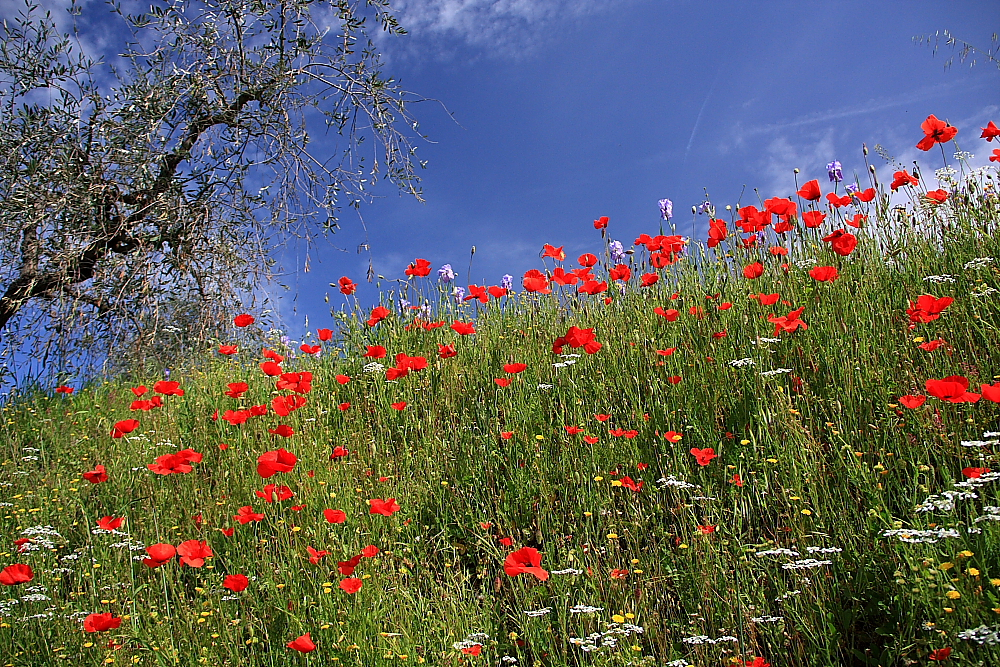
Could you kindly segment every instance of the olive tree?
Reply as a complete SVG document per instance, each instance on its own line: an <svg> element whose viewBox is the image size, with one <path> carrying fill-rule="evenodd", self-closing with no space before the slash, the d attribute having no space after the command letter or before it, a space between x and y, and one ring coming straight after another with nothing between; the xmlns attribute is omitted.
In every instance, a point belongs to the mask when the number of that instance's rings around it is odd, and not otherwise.
<svg viewBox="0 0 1000 667"><path fill-rule="evenodd" d="M374 33L403 34L386 0L167 0L133 16L114 3L102 24L105 41L121 37L119 53L100 59L80 52L80 40L59 31L52 16L31 5L3 21L0 38L0 336L6 343L71 347L78 353L174 349L178 342L211 335L271 269L274 247L289 238L315 238L336 229L339 212L367 201L374 184L384 180L420 199L415 123L407 107L416 100L383 72Z"/></svg>

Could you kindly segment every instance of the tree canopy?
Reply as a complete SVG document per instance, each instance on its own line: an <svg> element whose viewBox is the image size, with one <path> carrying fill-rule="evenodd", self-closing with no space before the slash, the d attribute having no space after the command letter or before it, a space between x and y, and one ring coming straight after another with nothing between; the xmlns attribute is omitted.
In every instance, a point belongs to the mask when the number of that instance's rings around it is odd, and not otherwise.
<svg viewBox="0 0 1000 667"><path fill-rule="evenodd" d="M30 4L0 27L0 337L8 348L25 343L63 353L97 349L170 350L216 331L239 299L253 296L255 284L270 273L274 247L290 238L314 238L335 230L344 207L360 207L376 183L384 180L420 199L415 140L417 126L406 105L418 100L385 74L373 33L404 34L387 0L169 0L134 16L113 5L105 39L122 38L118 57L102 59L80 52L78 38L60 32L51 15ZM325 133L322 152L311 139Z"/></svg>

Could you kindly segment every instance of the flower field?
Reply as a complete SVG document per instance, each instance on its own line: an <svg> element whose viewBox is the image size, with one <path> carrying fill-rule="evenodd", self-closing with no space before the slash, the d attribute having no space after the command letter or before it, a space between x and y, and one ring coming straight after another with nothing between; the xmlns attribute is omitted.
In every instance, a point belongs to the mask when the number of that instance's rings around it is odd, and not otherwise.
<svg viewBox="0 0 1000 667"><path fill-rule="evenodd" d="M407 283L373 309L360 307L350 276L338 282L342 308L301 342L260 326L258 313L235 313L230 333L187 368L135 370L129 377L18 394L3 407L0 449L0 665L19 665L561 665L782 666L1000 665L1000 195L996 168L970 169L952 127L932 116L923 125L924 172L893 163L846 178L839 163L829 165L829 182L789 183L788 192L728 210L702 204L706 241L651 229L631 243L614 241L614 217L580 225L592 250L574 259L558 245L545 245L538 266L516 280L457 287L451 266L419 258L403 269ZM1000 136L991 122L982 138Z"/></svg>

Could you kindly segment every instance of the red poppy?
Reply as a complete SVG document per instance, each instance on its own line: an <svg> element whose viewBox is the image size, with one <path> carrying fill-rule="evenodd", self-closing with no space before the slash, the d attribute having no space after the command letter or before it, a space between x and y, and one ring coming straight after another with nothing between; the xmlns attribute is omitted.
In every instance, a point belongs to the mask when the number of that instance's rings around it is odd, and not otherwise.
<svg viewBox="0 0 1000 667"><path fill-rule="evenodd" d="M707 247L714 248L727 238L728 234L725 220L715 219L711 219L709 223Z"/></svg>
<svg viewBox="0 0 1000 667"><path fill-rule="evenodd" d="M981 478L985 474L991 473L991 469L987 468L971 467L966 467L968 468L963 468L962 473L966 478L972 479Z"/></svg>
<svg viewBox="0 0 1000 667"><path fill-rule="evenodd" d="M233 592L238 593L243 591L249 586L249 580L244 574L236 574L234 575L228 575L224 578L223 587Z"/></svg>
<svg viewBox="0 0 1000 667"><path fill-rule="evenodd" d="M399 401L401 402L396 402L391 404L392 408L398 411L402 411L406 408L408 404L404 401Z"/></svg>
<svg viewBox="0 0 1000 667"><path fill-rule="evenodd" d="M353 282L349 277L343 276L338 281L338 286L339 290L342 294L349 295L354 294L357 288L357 284Z"/></svg>
<svg viewBox="0 0 1000 667"><path fill-rule="evenodd" d="M713 459L717 457L714 448L705 448L703 449L695 448L690 449L690 453L695 456L697 464L700 466L707 466Z"/></svg>
<svg viewBox="0 0 1000 667"><path fill-rule="evenodd" d="M990 157L989 156L989 161L996 162L1000 163L1000 149L994 149Z"/></svg>
<svg viewBox="0 0 1000 667"><path fill-rule="evenodd" d="M649 287L658 282L660 277L659 274L653 273L646 273L641 276L641 287Z"/></svg>
<svg viewBox="0 0 1000 667"><path fill-rule="evenodd" d="M553 343L552 351L556 354L561 354L563 346L568 345L575 349L582 346L587 354L594 354L602 348L602 344L596 341L596 338L592 328L588 329L581 329L575 326L570 326L566 334L556 339Z"/></svg>
<svg viewBox="0 0 1000 667"><path fill-rule="evenodd" d="M588 280L580 285L577 289L577 293L583 294L594 295L607 291L607 282L603 281Z"/></svg>
<svg viewBox="0 0 1000 667"><path fill-rule="evenodd" d="M256 496L262 499L269 504L274 503L274 497L276 494L279 501L287 500L295 495L293 491L287 486L280 486L272 483L264 486L263 490L254 490Z"/></svg>
<svg viewBox="0 0 1000 667"><path fill-rule="evenodd" d="M457 356L457 351L454 345L455 344L439 345L439 357L443 359Z"/></svg>
<svg viewBox="0 0 1000 667"><path fill-rule="evenodd" d="M981 127L982 133L980 138L986 139L988 142L992 142L994 138L1000 137L1000 128L997 127L993 121L989 121L986 127L982 128Z"/></svg>
<svg viewBox="0 0 1000 667"><path fill-rule="evenodd" d="M501 537L503 538L497 537L498 541L502 546L509 547L513 544L513 539L509 537Z"/></svg>
<svg viewBox="0 0 1000 667"><path fill-rule="evenodd" d="M927 659L934 661L943 661L948 659L952 651L951 647L944 647L946 648L936 649L930 652Z"/></svg>
<svg viewBox="0 0 1000 667"><path fill-rule="evenodd" d="M101 464L95 466L94 470L82 473L82 477L93 484L101 483L107 481L108 477L105 466Z"/></svg>
<svg viewBox="0 0 1000 667"><path fill-rule="evenodd" d="M105 530L110 532L118 529L122 525L125 520L124 518L115 518L111 516L106 516L98 518L97 527L100 529Z"/></svg>
<svg viewBox="0 0 1000 667"><path fill-rule="evenodd" d="M951 140L956 136L958 129L952 126L945 121L940 120L932 114L921 124L921 129L925 132L925 137L915 146L922 151L929 151L935 144L944 143Z"/></svg>
<svg viewBox="0 0 1000 667"><path fill-rule="evenodd" d="M665 379L671 384L675 384L674 385L678 384L682 381L682 377L680 376L670 376Z"/></svg>
<svg viewBox="0 0 1000 667"><path fill-rule="evenodd" d="M909 409L915 409L921 406L925 403L927 397L924 395L906 395L899 398L899 402L905 407Z"/></svg>
<svg viewBox="0 0 1000 667"><path fill-rule="evenodd" d="M323 513L326 521L333 524L340 524L346 522L346 514L343 510L325 509Z"/></svg>
<svg viewBox="0 0 1000 667"><path fill-rule="evenodd" d="M934 204L939 204L943 203L947 200L949 195L947 191L942 189L928 191L925 196L929 203Z"/></svg>
<svg viewBox="0 0 1000 667"><path fill-rule="evenodd" d="M677 347L668 348L663 350L656 350L656 353L661 356L670 356L676 351Z"/></svg>
<svg viewBox="0 0 1000 667"><path fill-rule="evenodd" d="M476 333L474 325L470 322L466 322L454 321L450 328L460 335L464 336L467 335Z"/></svg>
<svg viewBox="0 0 1000 667"><path fill-rule="evenodd" d="M756 279L762 276L764 272L764 266L760 262L756 262L743 267L743 275L748 279Z"/></svg>
<svg viewBox="0 0 1000 667"><path fill-rule="evenodd" d="M296 456L282 448L266 452L258 458L257 472L259 476L266 479L271 477L278 472L291 472L294 468L298 460Z"/></svg>
<svg viewBox="0 0 1000 667"><path fill-rule="evenodd" d="M369 514L379 514L385 516L389 516L401 510L401 508L394 498L382 499L376 499L378 498L369 500L370 507Z"/></svg>
<svg viewBox="0 0 1000 667"><path fill-rule="evenodd" d="M295 434L294 429L287 425L282 424L273 429L268 429L268 432L273 435L276 435L280 437L290 437Z"/></svg>
<svg viewBox="0 0 1000 667"><path fill-rule="evenodd" d="M147 468L156 474L162 475L179 474L185 474L191 472L194 468L190 465L191 461L188 457L180 455L179 452L175 454L168 454L162 455L156 458L154 463L147 464Z"/></svg>
<svg viewBox="0 0 1000 667"><path fill-rule="evenodd" d="M944 339L938 339L929 341L919 344L918 347L923 350L931 352L935 350L942 345L947 343Z"/></svg>
<svg viewBox="0 0 1000 667"><path fill-rule="evenodd" d="M821 191L818 180L814 179L805 183L801 189L797 191L797 194L804 199L811 201L816 201L820 199L821 195Z"/></svg>
<svg viewBox="0 0 1000 667"><path fill-rule="evenodd" d="M832 250L837 254L843 256L849 255L857 247L857 238L843 229L839 229L822 238L824 242L831 243Z"/></svg>
<svg viewBox="0 0 1000 667"><path fill-rule="evenodd" d="M289 390L297 393L304 394L310 393L311 390L312 372L302 372L300 373L285 373L281 374L280 378L276 383L276 389L281 390Z"/></svg>
<svg viewBox="0 0 1000 667"><path fill-rule="evenodd" d="M816 267L809 271L809 274L814 280L822 282L832 282L839 277L839 273L837 267L827 266L819 266L821 267Z"/></svg>
<svg viewBox="0 0 1000 667"><path fill-rule="evenodd" d="M158 381L153 388L154 391L165 396L173 395L180 396L184 396L184 391L179 388L179 382L175 381Z"/></svg>
<svg viewBox="0 0 1000 667"><path fill-rule="evenodd" d="M389 315L391 313L387 308L380 306L373 308L370 318L369 318L366 323L370 328L375 326Z"/></svg>
<svg viewBox="0 0 1000 667"><path fill-rule="evenodd" d="M594 254L590 253L585 253L578 258L578 263L583 267L591 267L595 266L598 262L598 258Z"/></svg>
<svg viewBox="0 0 1000 667"><path fill-rule="evenodd" d="M527 292L534 293L548 294L552 292L549 288L549 281L547 277L537 269L531 269L524 274L522 281L522 285Z"/></svg>
<svg viewBox="0 0 1000 667"><path fill-rule="evenodd" d="M302 635L286 644L287 647L302 653L308 653L314 651L318 646L311 640L310 633L306 633Z"/></svg>
<svg viewBox="0 0 1000 667"><path fill-rule="evenodd" d="M992 402L1000 403L1000 383L996 383L992 385L983 384L979 385L982 393L982 398Z"/></svg>
<svg viewBox="0 0 1000 667"><path fill-rule="evenodd" d="M431 265L429 261L425 259L420 259L418 258L408 266L404 272L406 276L425 277L431 272Z"/></svg>
<svg viewBox="0 0 1000 667"><path fill-rule="evenodd" d="M321 349L321 345L310 345L303 343L300 347L301 351L306 354L316 354L320 353Z"/></svg>
<svg viewBox="0 0 1000 667"><path fill-rule="evenodd" d="M913 185L915 186L919 184L919 179L915 176L904 170L894 172L894 178L890 186L893 192L906 185Z"/></svg>
<svg viewBox="0 0 1000 667"><path fill-rule="evenodd" d="M954 302L954 298L950 297L945 297L937 298L932 295L920 295L916 302L910 301L907 311L912 323L927 323L938 319L943 311Z"/></svg>
<svg viewBox="0 0 1000 667"><path fill-rule="evenodd" d="M177 553L180 557L180 562L185 565L195 568L199 568L203 566L206 559L213 557L213 552L206 541L188 540L178 545L177 549Z"/></svg>
<svg viewBox="0 0 1000 667"><path fill-rule="evenodd" d="M853 196L859 199L859 201L866 203L873 201L877 193L877 191L873 188L867 188L867 189L853 193Z"/></svg>
<svg viewBox="0 0 1000 667"><path fill-rule="evenodd" d="M255 319L254 317L248 314L239 314L234 319L234 325L241 328L246 327L254 323Z"/></svg>
<svg viewBox="0 0 1000 667"><path fill-rule="evenodd" d="M526 573L532 574L542 581L546 581L550 574L540 566L543 555L533 548L529 547L524 547L506 556L504 564L504 569L506 574L511 577Z"/></svg>
<svg viewBox="0 0 1000 667"><path fill-rule="evenodd" d="M326 550L317 550L311 546L307 546L306 549L309 555L309 559L310 563L314 565L318 564L320 560L324 557L330 553Z"/></svg>
<svg viewBox="0 0 1000 667"><path fill-rule="evenodd" d="M508 378L495 378L494 381L495 384L502 388L504 388L508 386L512 383L512 379Z"/></svg>
<svg viewBox="0 0 1000 667"><path fill-rule="evenodd" d="M248 505L238 508L238 514L233 516L233 519L242 525L244 525L250 522L260 522L265 518L265 514L254 512L251 506Z"/></svg>
<svg viewBox="0 0 1000 667"><path fill-rule="evenodd" d="M757 656L750 660L745 660L745 667L771 667L771 664L769 663L762 657Z"/></svg>
<svg viewBox="0 0 1000 667"><path fill-rule="evenodd" d="M947 377L942 379L928 379L925 383L925 389L930 395L945 401L955 403L975 403L980 399L980 395L973 393L967 391L969 386L969 380L963 376L956 375Z"/></svg>
<svg viewBox="0 0 1000 667"><path fill-rule="evenodd" d="M579 433L583 432L583 428L576 426L571 425L569 426L564 426L564 430L570 435L575 435Z"/></svg>
<svg viewBox="0 0 1000 667"><path fill-rule="evenodd" d="M584 436L583 438L584 442L591 445L596 444L599 442L599 438L595 436Z"/></svg>
<svg viewBox="0 0 1000 667"><path fill-rule="evenodd" d="M296 410L302 407L306 404L307 400L304 396L287 395L289 396L278 396L272 399L272 407L274 411L278 416L285 417Z"/></svg>
<svg viewBox="0 0 1000 667"><path fill-rule="evenodd" d="M163 406L163 399L158 396L154 396L147 401L139 399L132 402L129 406L129 410L141 410L148 412L154 408L158 408Z"/></svg>
<svg viewBox="0 0 1000 667"><path fill-rule="evenodd" d="M138 420L132 419L127 419L116 422L110 434L112 438L122 438L126 434L133 432L138 428L140 424Z"/></svg>
<svg viewBox="0 0 1000 667"><path fill-rule="evenodd" d="M55 391L56 393L69 395L73 393L74 389L71 387L65 385L56 387Z"/></svg>
<svg viewBox="0 0 1000 667"><path fill-rule="evenodd" d="M779 336L781 332L791 333L800 328L804 330L808 329L808 325L799 319L804 310L804 306L790 312L786 316L776 317L772 314L768 316L767 320L775 324L775 336Z"/></svg>
<svg viewBox="0 0 1000 667"><path fill-rule="evenodd" d="M367 352L363 356L367 358L380 359L386 357L387 353L386 348L379 346L367 346Z"/></svg>
<svg viewBox="0 0 1000 667"><path fill-rule="evenodd" d="M739 474L734 474L732 478L728 482L738 487L743 487L744 483Z"/></svg>
<svg viewBox="0 0 1000 667"><path fill-rule="evenodd" d="M491 296L497 299L508 295L508 289L503 287L497 286L490 286L487 290Z"/></svg>
<svg viewBox="0 0 1000 667"><path fill-rule="evenodd" d="M352 577L341 580L339 586L346 594L355 594L360 591L363 585L363 581L359 578Z"/></svg>
<svg viewBox="0 0 1000 667"><path fill-rule="evenodd" d="M670 322L676 321L679 316L679 311L675 309L666 309L666 310L661 307L654 308L654 313L666 319Z"/></svg>
<svg viewBox="0 0 1000 667"><path fill-rule="evenodd" d="M603 216L598 219L594 221L594 229L606 229L608 225L609 221L609 216Z"/></svg>
<svg viewBox="0 0 1000 667"><path fill-rule="evenodd" d="M563 249L564 245L557 248L549 244L544 244L543 249L542 258L551 257L559 261L565 260L566 255Z"/></svg>
<svg viewBox="0 0 1000 667"><path fill-rule="evenodd" d="M7 586L12 586L32 581L33 577L33 572L31 567L25 564L18 563L7 566L0 571L0 584Z"/></svg>
<svg viewBox="0 0 1000 667"><path fill-rule="evenodd" d="M173 559L176 554L176 550L171 544L161 543L151 545L146 548L149 557L141 561L150 568L155 568L160 566Z"/></svg>
<svg viewBox="0 0 1000 667"><path fill-rule="evenodd" d="M122 619L114 616L110 613L92 613L85 617L83 627L86 633L91 633L104 632L110 630L116 629L121 625Z"/></svg>
<svg viewBox="0 0 1000 667"><path fill-rule="evenodd" d="M611 417L611 415L603 414L596 414L595 417L598 421L603 422L607 422Z"/></svg>
<svg viewBox="0 0 1000 667"><path fill-rule="evenodd" d="M702 534L706 535L714 533L718 527L716 525L712 525L698 525L697 528Z"/></svg>
<svg viewBox="0 0 1000 667"><path fill-rule="evenodd" d="M501 432L500 434L502 439L506 440L510 440L513 436L513 432Z"/></svg>
<svg viewBox="0 0 1000 667"><path fill-rule="evenodd" d="M826 197L830 205L835 208L840 208L851 204L852 200L850 195L839 196L834 193L828 193Z"/></svg>
<svg viewBox="0 0 1000 667"><path fill-rule="evenodd" d="M780 297L780 293L775 293L771 294L764 294L750 295L751 298L758 300L761 305L774 305L778 301Z"/></svg>
<svg viewBox="0 0 1000 667"><path fill-rule="evenodd" d="M277 362L270 360L260 364L260 368L265 375L272 377L280 375L283 372L281 367Z"/></svg>
<svg viewBox="0 0 1000 667"><path fill-rule="evenodd" d="M244 382L234 382L227 385L228 389L225 393L226 396L236 399L240 399L243 394L249 390L249 385Z"/></svg>
<svg viewBox="0 0 1000 667"><path fill-rule="evenodd" d="M739 219L735 224L745 233L750 234L760 232L770 225L772 220L772 215L768 210L760 211L754 206L749 206L738 209Z"/></svg>
<svg viewBox="0 0 1000 667"><path fill-rule="evenodd" d="M797 211L797 207L796 203L786 198L779 198L775 197L764 201L764 205L766 210L771 213L787 219L788 217L796 215Z"/></svg>
<svg viewBox="0 0 1000 667"><path fill-rule="evenodd" d="M867 216L859 213L850 218L846 218L845 216L844 223L855 228L860 228L862 223L867 220Z"/></svg>
<svg viewBox="0 0 1000 667"><path fill-rule="evenodd" d="M640 492L644 484L644 481L635 482L630 476L624 476L617 480L621 483L622 487L630 490L637 493Z"/></svg>
<svg viewBox="0 0 1000 667"><path fill-rule="evenodd" d="M612 280L616 280L626 282L631 279L631 270L626 264L618 264L617 266L609 270L609 278Z"/></svg>
<svg viewBox="0 0 1000 667"><path fill-rule="evenodd" d="M325 328L321 328L317 330L317 336L320 341L331 341L333 333L331 329Z"/></svg>
<svg viewBox="0 0 1000 667"><path fill-rule="evenodd" d="M826 213L819 211L808 211L802 214L802 218L804 223L807 228L817 228L823 223L826 217Z"/></svg>

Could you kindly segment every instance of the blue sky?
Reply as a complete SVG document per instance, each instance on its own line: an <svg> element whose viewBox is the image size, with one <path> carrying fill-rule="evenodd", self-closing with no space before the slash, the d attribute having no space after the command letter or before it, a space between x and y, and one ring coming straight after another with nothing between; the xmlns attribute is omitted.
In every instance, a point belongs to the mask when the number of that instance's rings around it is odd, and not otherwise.
<svg viewBox="0 0 1000 667"><path fill-rule="evenodd" d="M570 258L603 247L591 221L600 216L610 216L609 236L628 245L641 233L658 232L658 199L673 199L679 233L704 239L708 220L688 213L708 192L718 207L757 199L793 193L792 168L801 168L800 181L825 177L825 163L840 159L847 173L864 171L860 144L880 144L902 161L940 158L916 151L920 122L931 112L959 127L959 145L976 154L973 164L985 164L989 153L977 130L989 120L1000 122L1000 69L987 62L943 70L948 48L937 54L913 44L912 37L945 29L985 49L1000 21L999 0L784 2L660 0L394 0L407 36L379 37L387 72L416 94L441 101L454 118L433 101L412 107L430 141L419 143L425 204L382 188L382 198L362 209L368 237L350 209L343 213L341 232L311 248L291 246L277 255L285 276L265 290L292 335L330 324L329 308L346 302L329 284L345 274L362 284L358 297L366 308L378 302L377 286L364 283L369 256L356 250L367 238L376 273L398 279L415 257L453 264L465 281L471 246L478 248L470 273L473 284L497 284L505 272L518 276L538 266L542 244L565 245ZM94 55L113 47L113 20L100 0L84 0L83 40ZM44 0L67 30L65 0ZM0 0L0 11L6 16L21 7L24 0ZM870 160L886 173L886 164L873 154ZM311 145L322 154L322 139Z"/></svg>
<svg viewBox="0 0 1000 667"><path fill-rule="evenodd" d="M610 217L609 235L629 245L640 232L656 233L659 223L657 199L673 199L679 233L704 238L708 221L701 215L692 231L691 206L702 201L705 187L716 205L736 204L745 185L743 204L755 201L754 187L765 197L793 193L792 168L802 169L800 179L825 178L825 163L839 158L847 173L864 171L860 144L880 144L900 160L929 159L913 147L922 136L919 124L931 112L959 126L959 145L976 154L975 163L984 165L989 152L977 129L991 119L1000 121L1000 70L990 63L942 68L951 51L915 46L912 37L945 29L985 49L1000 20L1000 2L972 1L881 3L627 1L410 0L399 4L410 35L382 40L388 71L410 90L443 101L458 123L433 104L415 107L423 132L433 139L418 150L429 166L422 173L426 204L391 194L363 210L376 272L396 279L416 256L429 259L435 268L448 261L465 277L471 245L477 246L471 283L497 284L504 272L517 276L538 265L542 243L564 244L570 256L602 248L591 221L604 214ZM327 284L346 274L361 283L368 268L367 254L356 254L364 235L345 213L343 228L329 243L312 251L310 273L299 271L305 250L282 255L291 292L272 288L287 328L298 333L307 315L313 328L330 322L323 296L330 291L331 305L344 302ZM374 286L364 285L359 293L367 306L378 300ZM886 164L873 154L870 159L884 172Z"/></svg>

